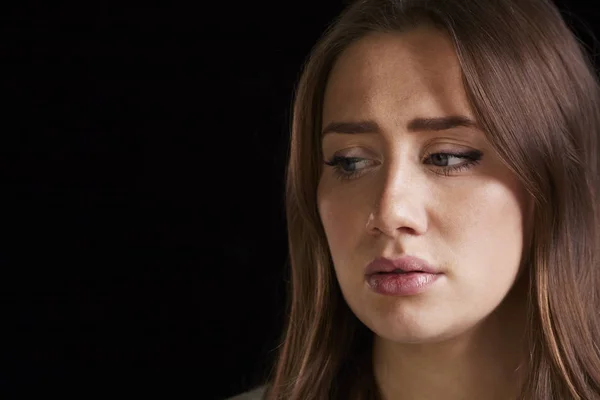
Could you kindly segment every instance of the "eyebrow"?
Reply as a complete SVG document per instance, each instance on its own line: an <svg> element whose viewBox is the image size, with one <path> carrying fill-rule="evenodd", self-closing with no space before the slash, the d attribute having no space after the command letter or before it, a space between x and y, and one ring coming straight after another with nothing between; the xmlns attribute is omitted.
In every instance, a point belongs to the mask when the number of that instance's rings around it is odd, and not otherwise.
<svg viewBox="0 0 600 400"><path fill-rule="evenodd" d="M428 131L439 131L446 130L458 127L478 128L477 123L468 117L461 115L454 115L452 116L429 118L415 118L408 122L407 129L409 132ZM354 122L333 122L328 124L322 131L322 137L329 133L353 134L368 133L380 133L381 129L375 121L369 120Z"/></svg>

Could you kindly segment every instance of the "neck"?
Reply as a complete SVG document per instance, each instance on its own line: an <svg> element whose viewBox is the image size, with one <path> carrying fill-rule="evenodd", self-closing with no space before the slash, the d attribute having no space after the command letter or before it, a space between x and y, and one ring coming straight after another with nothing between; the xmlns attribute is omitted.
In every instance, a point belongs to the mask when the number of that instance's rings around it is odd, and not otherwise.
<svg viewBox="0 0 600 400"><path fill-rule="evenodd" d="M520 366L526 353L524 349L525 344L526 310L524 306L525 279L522 279L494 312L474 328L454 338L440 342L412 344L396 343L377 336L374 337L373 360L375 378L384 400L441 399L479 399L515 399L518 395L526 371Z"/></svg>

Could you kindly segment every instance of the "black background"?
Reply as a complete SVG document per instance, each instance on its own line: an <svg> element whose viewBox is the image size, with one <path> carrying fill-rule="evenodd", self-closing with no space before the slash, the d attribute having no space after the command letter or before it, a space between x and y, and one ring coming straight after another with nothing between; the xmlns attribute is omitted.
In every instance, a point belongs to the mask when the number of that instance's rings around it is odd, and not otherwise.
<svg viewBox="0 0 600 400"><path fill-rule="evenodd" d="M306 55L329 21L343 8L343 1L313 1L268 3L236 1L202 5L132 6L84 2L58 8L49 4L11 10L3 15L3 127L0 138L3 195L0 291L2 310L0 389L3 398L24 398L33 393L76 395L81 398L159 395L178 398L222 399L261 382L277 346L284 316L287 245L283 199L283 183L292 93ZM559 3L579 20L575 29L592 45L581 23L596 31L599 13L569 1Z"/></svg>

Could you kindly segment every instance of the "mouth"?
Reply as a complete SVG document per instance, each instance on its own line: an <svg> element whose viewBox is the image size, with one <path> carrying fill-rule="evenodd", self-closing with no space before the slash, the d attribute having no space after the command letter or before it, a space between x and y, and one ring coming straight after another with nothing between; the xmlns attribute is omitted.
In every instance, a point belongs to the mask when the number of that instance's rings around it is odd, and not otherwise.
<svg viewBox="0 0 600 400"><path fill-rule="evenodd" d="M376 275L395 274L401 274L420 273L425 273L427 272L412 270L408 271L404 271L399 269L397 269L392 271L386 272L383 271L377 272L371 275Z"/></svg>
<svg viewBox="0 0 600 400"><path fill-rule="evenodd" d="M366 282L369 288L374 292L381 295L397 297L401 297L417 295L427 291L437 281L443 276L439 273L433 273L422 271L406 271L397 269L387 272L376 272L366 277Z"/></svg>

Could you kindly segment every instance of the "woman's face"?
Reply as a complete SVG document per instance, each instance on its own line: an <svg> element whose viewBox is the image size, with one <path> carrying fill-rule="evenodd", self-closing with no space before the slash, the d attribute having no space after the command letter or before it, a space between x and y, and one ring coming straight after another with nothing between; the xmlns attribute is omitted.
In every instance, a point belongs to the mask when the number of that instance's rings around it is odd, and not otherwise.
<svg viewBox="0 0 600 400"><path fill-rule="evenodd" d="M467 122L474 119L461 80L461 71L451 41L433 28L422 27L402 34L373 33L354 43L341 54L329 77L324 100L322 149L324 160L334 166L325 165L318 185L318 207L331 253L336 275L346 302L360 320L378 335L397 342L420 343L443 340L467 331L488 316L504 299L518 276L527 225L525 217L531 213L529 196L516 178L494 152L482 131ZM427 262L436 274L415 273L365 276L367 265L378 257L397 258L404 256L416 257ZM423 120L460 116L449 120Z"/></svg>

